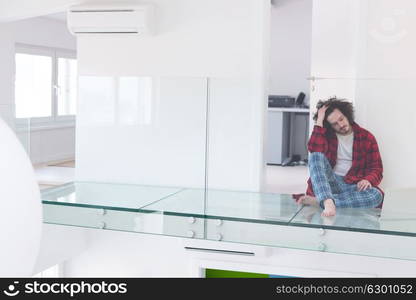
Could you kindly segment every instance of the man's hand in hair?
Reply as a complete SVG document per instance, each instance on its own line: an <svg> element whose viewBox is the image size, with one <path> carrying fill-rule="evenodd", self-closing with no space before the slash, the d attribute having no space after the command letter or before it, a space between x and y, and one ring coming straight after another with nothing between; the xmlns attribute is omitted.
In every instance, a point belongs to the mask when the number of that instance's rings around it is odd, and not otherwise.
<svg viewBox="0 0 416 300"><path fill-rule="evenodd" d="M328 107L329 106L326 105L322 106L322 107L318 109L318 115L316 123L317 126L323 127L323 123L325 119L325 115L326 111L328 108Z"/></svg>

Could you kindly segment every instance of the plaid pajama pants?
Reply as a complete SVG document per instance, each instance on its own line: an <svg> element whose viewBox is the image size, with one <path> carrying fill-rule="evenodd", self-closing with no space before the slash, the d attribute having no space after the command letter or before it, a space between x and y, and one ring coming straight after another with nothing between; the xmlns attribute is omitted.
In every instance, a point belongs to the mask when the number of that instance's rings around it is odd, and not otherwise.
<svg viewBox="0 0 416 300"><path fill-rule="evenodd" d="M334 201L336 207L361 207L368 208L377 207L382 201L382 195L380 191L373 187L367 189L363 191L357 191L357 184L348 184L344 182L343 177L334 173L329 162L323 153L318 152L310 153L309 162L309 168L312 185L314 193L321 207L323 208L323 200L330 199Z"/></svg>

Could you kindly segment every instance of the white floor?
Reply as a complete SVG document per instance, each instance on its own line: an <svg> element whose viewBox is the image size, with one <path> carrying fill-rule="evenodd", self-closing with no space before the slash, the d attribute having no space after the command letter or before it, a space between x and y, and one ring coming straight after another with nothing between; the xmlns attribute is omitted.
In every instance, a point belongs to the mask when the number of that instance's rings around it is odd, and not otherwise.
<svg viewBox="0 0 416 300"><path fill-rule="evenodd" d="M64 184L69 182L74 181L75 175L75 168L71 167L61 167L53 166L44 165L40 166L35 166L35 175L41 190L47 188L55 186Z"/></svg>
<svg viewBox="0 0 416 300"><path fill-rule="evenodd" d="M309 176L308 166L287 166L285 167L273 165L267 165L266 168L265 184L265 188L264 192L274 193L293 194L305 193L307 186L307 180Z"/></svg>

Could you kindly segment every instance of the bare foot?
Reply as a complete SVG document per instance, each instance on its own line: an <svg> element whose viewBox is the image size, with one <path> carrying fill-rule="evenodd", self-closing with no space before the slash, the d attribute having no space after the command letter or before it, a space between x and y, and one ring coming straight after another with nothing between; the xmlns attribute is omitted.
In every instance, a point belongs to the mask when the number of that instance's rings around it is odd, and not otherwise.
<svg viewBox="0 0 416 300"><path fill-rule="evenodd" d="M315 206L319 206L319 203L316 197L308 196L309 195L305 195L300 197L299 197L297 201L298 204L308 205Z"/></svg>
<svg viewBox="0 0 416 300"><path fill-rule="evenodd" d="M334 201L331 199L327 199L323 201L324 207L324 209L321 215L326 217L335 216L336 212L336 209Z"/></svg>

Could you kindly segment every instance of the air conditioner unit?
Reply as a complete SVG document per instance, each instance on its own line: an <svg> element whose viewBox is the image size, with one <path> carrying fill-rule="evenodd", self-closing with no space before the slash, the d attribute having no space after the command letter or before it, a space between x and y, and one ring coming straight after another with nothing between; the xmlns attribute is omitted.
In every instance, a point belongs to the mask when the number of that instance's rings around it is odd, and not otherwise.
<svg viewBox="0 0 416 300"><path fill-rule="evenodd" d="M154 17L154 7L149 4L144 5L109 6L99 5L101 6L86 6L82 5L78 6L74 6L69 9L67 13L67 23L69 31L74 35L85 34L150 34L154 33L153 27Z"/></svg>

